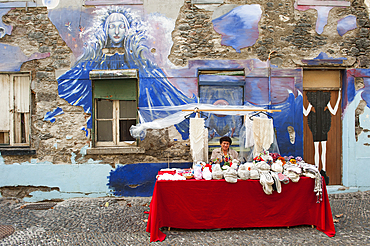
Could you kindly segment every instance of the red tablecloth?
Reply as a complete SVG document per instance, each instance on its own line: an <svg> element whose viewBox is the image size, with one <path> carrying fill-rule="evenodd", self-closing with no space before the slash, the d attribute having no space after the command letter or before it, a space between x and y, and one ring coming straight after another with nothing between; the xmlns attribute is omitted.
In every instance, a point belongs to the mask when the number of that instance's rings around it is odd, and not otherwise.
<svg viewBox="0 0 370 246"><path fill-rule="evenodd" d="M335 228L325 185L323 191L323 199L322 203L317 203L317 195L313 192L314 186L314 179L302 177L298 183L282 184L282 191L279 195L275 190L272 195L265 195L259 180L239 180L234 184L228 183L223 180L214 180L208 181L204 180L168 181L157 181L154 189L146 231L150 233L150 241L163 241L167 236L158 229L162 227L171 227L185 229L243 228L252 227L282 227L302 225L313 225L330 237L335 236Z"/></svg>

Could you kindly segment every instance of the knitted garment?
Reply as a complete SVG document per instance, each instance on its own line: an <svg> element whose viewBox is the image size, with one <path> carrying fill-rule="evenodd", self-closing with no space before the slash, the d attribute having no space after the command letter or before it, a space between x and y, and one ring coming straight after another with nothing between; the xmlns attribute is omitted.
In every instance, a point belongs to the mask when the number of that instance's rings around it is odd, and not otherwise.
<svg viewBox="0 0 370 246"><path fill-rule="evenodd" d="M270 172L275 184L276 190L279 193L281 193L281 183L279 179L278 174L277 172Z"/></svg>
<svg viewBox="0 0 370 246"><path fill-rule="evenodd" d="M222 179L223 177L223 173L221 169L220 164L215 164L214 168L213 166L212 174L212 178L216 180Z"/></svg>
<svg viewBox="0 0 370 246"><path fill-rule="evenodd" d="M245 180L249 179L250 175L250 173L246 166L243 163L241 166L240 164L238 171L238 175L240 179Z"/></svg>
<svg viewBox="0 0 370 246"><path fill-rule="evenodd" d="M210 170L209 171L209 167L205 167L203 171L203 178L206 180L211 180L212 178L212 174Z"/></svg>
<svg viewBox="0 0 370 246"><path fill-rule="evenodd" d="M283 172L283 168L282 163L279 159L278 161L274 162L271 166L272 171L279 173L282 173Z"/></svg>
<svg viewBox="0 0 370 246"><path fill-rule="evenodd" d="M270 166L264 161L260 161L262 162L259 162L256 164L257 168L261 171L268 171L270 170Z"/></svg>
<svg viewBox="0 0 370 246"><path fill-rule="evenodd" d="M205 137L204 128L205 124L204 122L204 118L190 118L189 132L190 144L191 152L193 160L193 162L204 161L206 162L208 158L206 158L205 153Z"/></svg>
<svg viewBox="0 0 370 246"><path fill-rule="evenodd" d="M315 179L315 183L314 192L316 193L317 197L317 201L318 203L322 201L322 177L317 167L314 165L303 162L302 162L298 165L302 168L303 174L307 177L313 178Z"/></svg>
<svg viewBox="0 0 370 246"><path fill-rule="evenodd" d="M250 172L250 179L255 179L255 180L260 178L260 176L258 170L254 169L251 169Z"/></svg>
<svg viewBox="0 0 370 246"><path fill-rule="evenodd" d="M265 193L265 194L269 195L272 194L273 189L272 186L274 183L274 181L269 171L263 171L259 170L260 176L260 183L262 186Z"/></svg>
<svg viewBox="0 0 370 246"><path fill-rule="evenodd" d="M253 155L256 156L265 150L268 150L273 142L274 132L273 127L273 123L272 119L264 118L254 118L253 121L253 136L255 145L254 146Z"/></svg>
<svg viewBox="0 0 370 246"><path fill-rule="evenodd" d="M203 174L202 173L201 167L197 166L195 167L194 168L194 178L197 180L201 180L203 178Z"/></svg>
<svg viewBox="0 0 370 246"><path fill-rule="evenodd" d="M253 146L254 145L253 130L252 125L253 127L253 122L248 116L246 117L245 118L245 123L244 121L245 127L245 148L248 148Z"/></svg>
<svg viewBox="0 0 370 246"><path fill-rule="evenodd" d="M235 169L231 167L230 166L224 174L225 180L225 181L229 183L236 183L237 181L237 173Z"/></svg>
<svg viewBox="0 0 370 246"><path fill-rule="evenodd" d="M289 178L292 182L298 182L300 178L299 174L296 173L292 171L284 170L283 174Z"/></svg>
<svg viewBox="0 0 370 246"><path fill-rule="evenodd" d="M203 152L203 162L204 160L207 164L208 162L208 130L209 129L205 128L203 130L203 139L204 143Z"/></svg>

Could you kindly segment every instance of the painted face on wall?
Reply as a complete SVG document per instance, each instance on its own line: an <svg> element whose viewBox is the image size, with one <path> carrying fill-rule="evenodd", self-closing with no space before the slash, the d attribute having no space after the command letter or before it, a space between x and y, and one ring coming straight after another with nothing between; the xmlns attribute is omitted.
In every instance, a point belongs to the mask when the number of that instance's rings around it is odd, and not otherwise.
<svg viewBox="0 0 370 246"><path fill-rule="evenodd" d="M121 46L121 42L122 42L125 36L126 32L126 26L124 22L122 21L116 20L118 21L111 21L108 26L108 35L111 41L112 48L113 47L117 47Z"/></svg>

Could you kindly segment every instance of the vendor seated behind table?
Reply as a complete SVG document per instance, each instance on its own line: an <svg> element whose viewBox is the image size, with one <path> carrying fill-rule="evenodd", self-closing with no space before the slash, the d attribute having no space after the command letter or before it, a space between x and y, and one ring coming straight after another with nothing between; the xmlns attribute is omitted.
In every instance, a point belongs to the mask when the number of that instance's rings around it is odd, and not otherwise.
<svg viewBox="0 0 370 246"><path fill-rule="evenodd" d="M227 160L231 161L229 160L239 159L237 151L233 150L229 148L232 143L232 142L231 138L227 136L222 136L224 137L221 137L219 141L220 141L221 148L214 149L211 156L211 162L216 163L221 163L226 161ZM215 161L218 157L219 161Z"/></svg>

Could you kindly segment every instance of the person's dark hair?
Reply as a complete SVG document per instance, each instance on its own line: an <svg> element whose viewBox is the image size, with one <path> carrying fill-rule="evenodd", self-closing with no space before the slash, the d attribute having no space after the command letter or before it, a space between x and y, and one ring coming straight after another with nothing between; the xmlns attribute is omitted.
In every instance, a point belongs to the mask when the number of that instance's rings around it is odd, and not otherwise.
<svg viewBox="0 0 370 246"><path fill-rule="evenodd" d="M227 136L222 136L224 137L221 137L219 141L220 141L220 144L222 144L222 142L226 141L230 143L231 146L232 142L231 138Z"/></svg>

